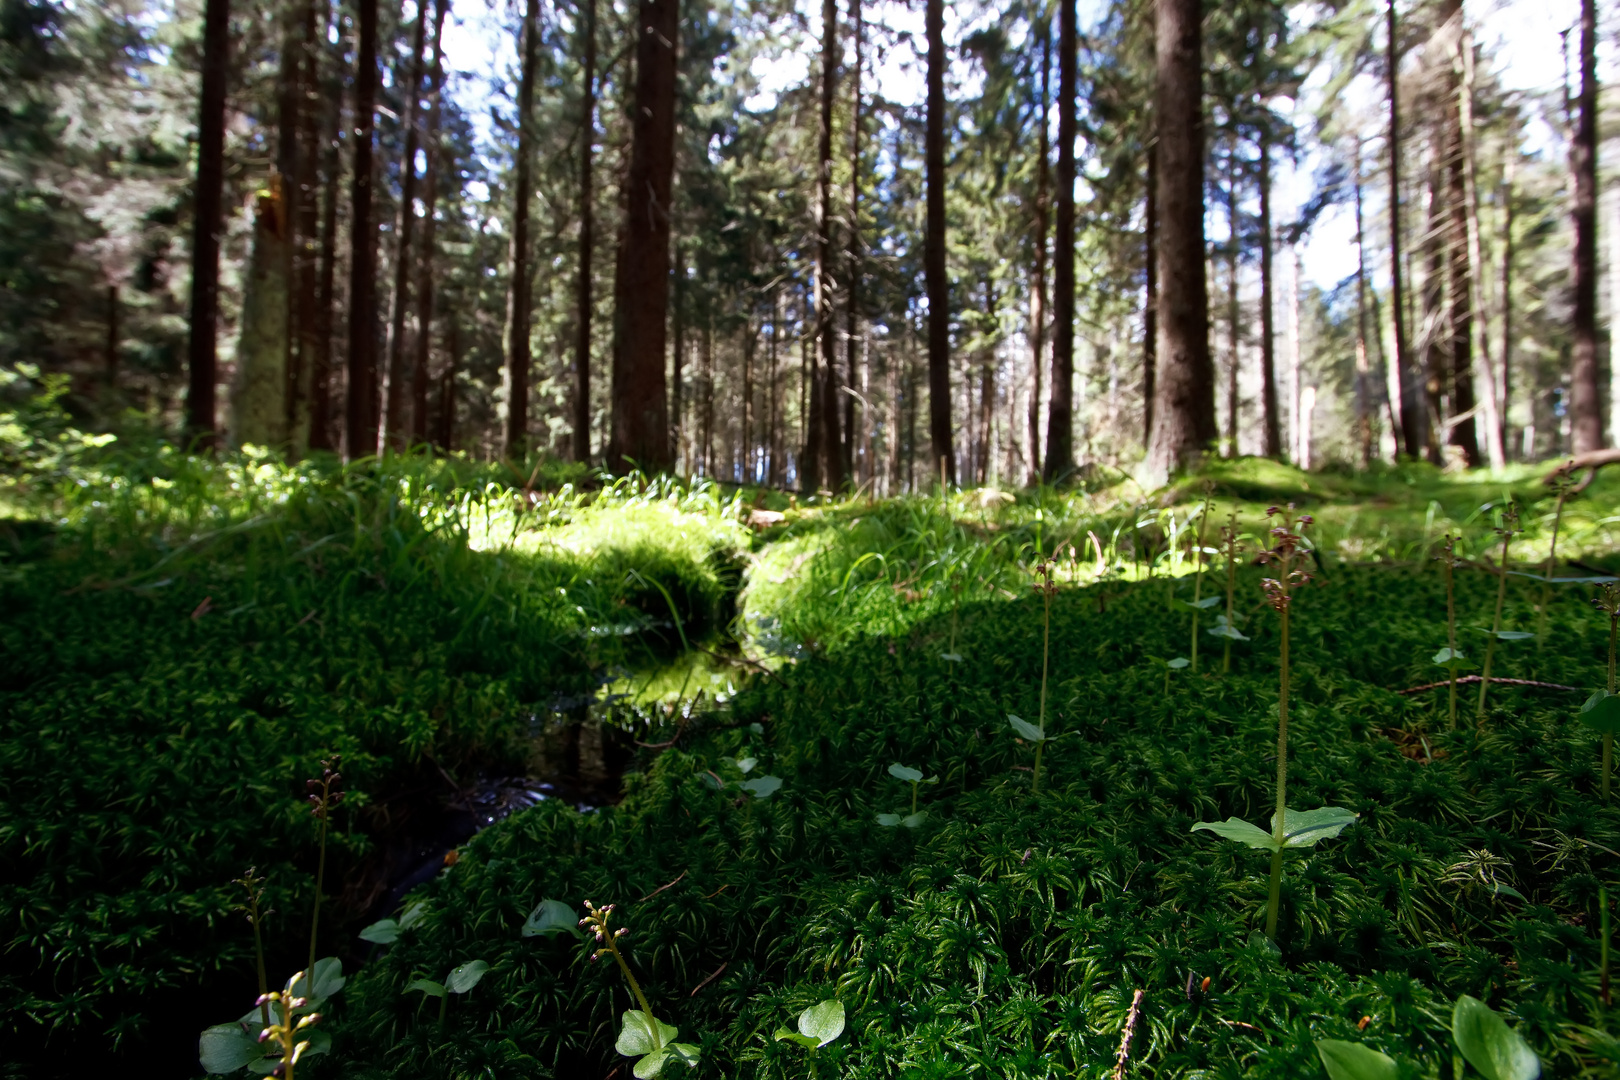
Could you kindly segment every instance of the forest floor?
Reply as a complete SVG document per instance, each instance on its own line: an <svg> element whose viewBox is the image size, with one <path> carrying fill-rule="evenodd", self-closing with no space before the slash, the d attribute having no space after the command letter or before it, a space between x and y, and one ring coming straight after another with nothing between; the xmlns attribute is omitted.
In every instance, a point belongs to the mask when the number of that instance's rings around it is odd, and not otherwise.
<svg viewBox="0 0 1620 1080"><path fill-rule="evenodd" d="M253 866L268 987L321 956L308 996L326 998L299 1075L440 1077L663 1076L1110 1076L1324 1076L1316 1040L1348 1040L1389 1054L1397 1071L1335 1074L1459 1076L1452 1009L1467 994L1497 1010L1552 1076L1620 1076L1620 1048L1604 1022L1601 892L1620 876L1620 813L1602 799L1599 743L1580 706L1605 683L1610 619L1589 602L1606 571L1620 569L1620 478L1603 477L1560 507L1536 471L1445 475L1426 467L1308 474L1266 461L1217 462L1164 494L1100 473L1078 487L818 502L752 489L622 480L599 487L560 467L530 473L430 457L289 466L266 456L198 458L137 440L14 454L0 493L0 907L8 1078L143 1065L184 1076L271 1065L252 1041L258 980L245 874ZM1314 517L1293 619L1289 812L1342 806L1355 821L1283 860L1276 933L1266 938L1269 855L1191 826L1236 817L1267 827L1275 797L1279 624L1259 584L1271 505ZM1446 681L1447 594L1438 552L1454 536L1456 644L1467 677L1490 650L1496 683L1464 682L1454 722ZM840 1001L845 1032L817 1050L773 1037L809 1006ZM627 971L574 936L588 900L614 904ZM322 829L304 784L337 756L344 795ZM679 1036L622 1030L639 996ZM1500 576L1502 508L1511 500L1520 517ZM1556 520L1561 584L1542 582ZM1055 585L1048 609L1033 572L1046 559Z"/></svg>

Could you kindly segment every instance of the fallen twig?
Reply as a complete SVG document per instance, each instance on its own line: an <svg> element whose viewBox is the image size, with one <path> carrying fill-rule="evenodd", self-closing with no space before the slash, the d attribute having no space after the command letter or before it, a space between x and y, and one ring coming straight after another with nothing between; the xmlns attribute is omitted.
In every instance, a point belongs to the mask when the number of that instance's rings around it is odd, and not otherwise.
<svg viewBox="0 0 1620 1080"><path fill-rule="evenodd" d="M1579 692L1581 688L1555 683L1493 676L1491 680L1493 684L1513 685L1534 688ZM1396 691L1399 695L1407 695L1450 686L1450 680L1443 680L1438 682L1418 686ZM1458 676L1456 680L1457 685L1471 684L1480 682L1482 676L1476 675Z"/></svg>
<svg viewBox="0 0 1620 1080"><path fill-rule="evenodd" d="M645 902L660 893L672 887L687 876L687 871L683 871L677 878L653 891L646 896L642 897L638 902Z"/></svg>
<svg viewBox="0 0 1620 1080"><path fill-rule="evenodd" d="M699 646L692 646L695 650L706 654L722 662L751 668L760 672L782 685L786 685L776 674L763 664L745 656L736 657L720 654Z"/></svg>
<svg viewBox="0 0 1620 1080"><path fill-rule="evenodd" d="M1129 1060L1129 1049L1140 1015L1140 1008L1145 992L1142 988L1134 991L1133 1000L1123 1030L1113 1073L1113 1080L1124 1080Z"/></svg>
<svg viewBox="0 0 1620 1080"><path fill-rule="evenodd" d="M714 972L694 988L688 996L694 998L696 994L713 981L725 970L729 962L723 962Z"/></svg>

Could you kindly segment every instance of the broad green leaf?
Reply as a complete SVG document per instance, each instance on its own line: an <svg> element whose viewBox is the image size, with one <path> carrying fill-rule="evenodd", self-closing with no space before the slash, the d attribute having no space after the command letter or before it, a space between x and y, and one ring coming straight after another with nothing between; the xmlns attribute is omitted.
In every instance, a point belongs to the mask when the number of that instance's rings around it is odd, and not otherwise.
<svg viewBox="0 0 1620 1080"><path fill-rule="evenodd" d="M1216 596L1206 597L1198 601L1177 601L1184 609L1199 612L1207 610L1222 602L1222 598L1217 594Z"/></svg>
<svg viewBox="0 0 1620 1080"><path fill-rule="evenodd" d="M697 1065L700 1053L699 1048L691 1044L672 1043L650 1053L638 1060L633 1069L633 1075L640 1080L651 1080L659 1075L665 1065L673 1061L685 1063L689 1068Z"/></svg>
<svg viewBox="0 0 1620 1080"><path fill-rule="evenodd" d="M1524 1039L1508 1027L1499 1015L1478 999L1463 994L1456 1002L1453 1015L1453 1036L1458 1048L1466 1060L1488 1080L1534 1080L1541 1075L1540 1061Z"/></svg>
<svg viewBox="0 0 1620 1080"><path fill-rule="evenodd" d="M391 918L385 918L370 925L361 930L358 935L362 940L383 945L393 944L399 938L400 926L398 922Z"/></svg>
<svg viewBox="0 0 1620 1080"><path fill-rule="evenodd" d="M1620 696L1610 694L1605 690L1599 690L1584 703L1580 711L1579 718L1583 725L1600 733L1613 733L1620 732Z"/></svg>
<svg viewBox="0 0 1620 1080"><path fill-rule="evenodd" d="M722 790L728 785L711 771L705 771L699 775L704 784L714 790Z"/></svg>
<svg viewBox="0 0 1620 1080"><path fill-rule="evenodd" d="M763 725L758 722L753 722L748 725L749 730L758 735L763 735L764 731Z"/></svg>
<svg viewBox="0 0 1620 1080"><path fill-rule="evenodd" d="M1465 658L1461 650L1454 650L1448 647L1443 647L1433 656L1433 664L1448 665L1454 663L1460 664L1465 662Z"/></svg>
<svg viewBox="0 0 1620 1080"><path fill-rule="evenodd" d="M543 936L552 937L566 932L579 939L584 937L578 926L579 919L577 911L561 901L546 898L528 916L521 933L523 937Z"/></svg>
<svg viewBox="0 0 1620 1080"><path fill-rule="evenodd" d="M907 816L901 820L900 824L907 828L916 828L923 823L927 815L927 811L918 811L918 812Z"/></svg>
<svg viewBox="0 0 1620 1080"><path fill-rule="evenodd" d="M1190 666L1190 662L1187 658L1181 657L1177 657L1167 662L1167 667L1174 670L1179 670L1184 669Z"/></svg>
<svg viewBox="0 0 1620 1080"><path fill-rule="evenodd" d="M199 1059L205 1071L212 1074L224 1074L236 1072L265 1052L254 1036L248 1034L238 1022L212 1026L202 1032L199 1041Z"/></svg>
<svg viewBox="0 0 1620 1080"><path fill-rule="evenodd" d="M876 815L875 820L878 825L890 828L899 826L902 820L901 816L897 814L887 813L881 813Z"/></svg>
<svg viewBox="0 0 1620 1080"><path fill-rule="evenodd" d="M1524 902L1528 902L1526 897L1520 892L1512 886L1501 883L1493 882L1492 887L1493 894L1509 896Z"/></svg>
<svg viewBox="0 0 1620 1080"><path fill-rule="evenodd" d="M777 1029L774 1037L776 1041L790 1041L810 1049L815 1049L820 1045L817 1039L791 1031L785 1027Z"/></svg>
<svg viewBox="0 0 1620 1080"><path fill-rule="evenodd" d="M1277 850L1277 846L1271 834L1248 822L1231 816L1225 822L1197 822L1190 831L1209 831L1229 840L1242 843L1252 848L1271 851Z"/></svg>
<svg viewBox="0 0 1620 1080"><path fill-rule="evenodd" d="M1341 1040L1321 1039L1314 1042L1330 1080L1397 1080L1400 1070L1394 1059L1363 1044Z"/></svg>
<svg viewBox="0 0 1620 1080"><path fill-rule="evenodd" d="M346 982L342 972L341 960L335 957L327 957L316 961L309 978L299 978L292 987L294 995L309 999L311 1009L340 991Z"/></svg>
<svg viewBox="0 0 1620 1080"><path fill-rule="evenodd" d="M640 1010L628 1010L623 1014L621 1032L615 1044L616 1049L621 1055L635 1057L653 1053L655 1049L673 1042L678 1033L678 1029L655 1019ZM659 1036L655 1040L653 1024Z"/></svg>
<svg viewBox="0 0 1620 1080"><path fill-rule="evenodd" d="M1357 814L1340 807L1323 807L1312 811L1297 811L1289 808L1286 812L1284 835L1284 848L1299 848L1313 846L1322 840L1336 837L1357 819ZM1277 824L1273 815L1273 827Z"/></svg>
<svg viewBox="0 0 1620 1080"><path fill-rule="evenodd" d="M745 757L737 760L736 764L739 770L746 775L759 763L755 757Z"/></svg>
<svg viewBox="0 0 1620 1080"><path fill-rule="evenodd" d="M1039 743L1045 740L1044 734L1040 729L1017 716L1012 714L1007 714L1011 726L1019 736L1028 741Z"/></svg>
<svg viewBox="0 0 1620 1080"><path fill-rule="evenodd" d="M428 979L416 979L406 986L406 992L415 991L420 991L431 997L444 997L446 992L444 985Z"/></svg>
<svg viewBox="0 0 1620 1080"><path fill-rule="evenodd" d="M427 904L422 901L417 901L408 905L398 921L399 930L410 929L424 918L427 912Z"/></svg>
<svg viewBox="0 0 1620 1080"><path fill-rule="evenodd" d="M908 782L918 782L922 780L924 775L921 771L895 762L888 767L889 774L897 779Z"/></svg>
<svg viewBox="0 0 1620 1080"><path fill-rule="evenodd" d="M446 989L452 993L463 994L475 987L489 970L489 965L483 960L475 960L463 964L451 971L446 981Z"/></svg>
<svg viewBox="0 0 1620 1080"><path fill-rule="evenodd" d="M1517 641L1531 639L1535 637L1535 633L1523 631L1500 630L1496 632L1496 636L1499 640L1508 641Z"/></svg>
<svg viewBox="0 0 1620 1080"><path fill-rule="evenodd" d="M798 1027L802 1034L817 1041L816 1046L824 1046L838 1038L845 1029L846 1014L843 1003L835 999L829 999L807 1009L798 1018Z"/></svg>
<svg viewBox="0 0 1620 1080"><path fill-rule="evenodd" d="M783 781L777 776L764 776L755 779L741 782L739 786L750 793L757 799L764 799L769 797L783 786Z"/></svg>
<svg viewBox="0 0 1620 1080"><path fill-rule="evenodd" d="M1550 577L1519 571L1507 571L1510 575L1523 577L1549 584L1599 584L1617 581L1616 577L1608 575L1574 576L1554 576Z"/></svg>
<svg viewBox="0 0 1620 1080"><path fill-rule="evenodd" d="M1233 624L1228 621L1226 615L1222 614L1216 616L1216 625L1207 631L1209 635L1237 641L1248 641L1248 637L1240 632Z"/></svg>
<svg viewBox="0 0 1620 1080"><path fill-rule="evenodd" d="M954 663L958 663L962 662L963 658L960 654L954 653L941 653L939 659Z"/></svg>

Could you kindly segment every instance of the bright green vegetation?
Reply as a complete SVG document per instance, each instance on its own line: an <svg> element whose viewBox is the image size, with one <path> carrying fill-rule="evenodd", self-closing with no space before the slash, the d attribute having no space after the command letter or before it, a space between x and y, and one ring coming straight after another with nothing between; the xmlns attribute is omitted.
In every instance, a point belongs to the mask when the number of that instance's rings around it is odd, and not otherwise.
<svg viewBox="0 0 1620 1080"><path fill-rule="evenodd" d="M1168 672L1164 659L1186 653L1194 588L1225 603L1224 556L1194 585L1199 480L1166 507L1119 481L1084 490L811 505L631 480L591 492L567 474L535 477L422 457L344 467L240 458L206 462L136 441L18 467L0 528L0 816L5 1012L18 1077L68 1075L108 1061L161 1060L183 1075L202 1031L252 1009L256 962L239 879L251 865L263 876L269 987L307 965L319 845L303 782L339 753L347 797L332 813L318 951L343 958L346 986L322 1006L323 1054L299 1062L300 1077L581 1076L663 1068L662 1076L1099 1076L1112 1068L1137 990L1145 991L1127 1047L1132 1075L1319 1076L1318 1039L1361 1045L1429 1075L1452 1076L1454 1006L1466 994L1496 1009L1554 1077L1620 1069L1620 1046L1603 1033L1600 893L1619 877L1620 811L1601 798L1610 709L1580 706L1609 683L1610 613L1588 604L1593 585L1541 585L1509 577L1500 628L1544 634L1496 640L1494 676L1566 684L1576 692L1492 682L1483 723L1448 723L1447 581L1434 556L1455 535L1456 650L1477 664L1496 613L1493 513L1505 491L1521 503L1512 565L1539 573L1554 503L1528 472L1508 485L1414 468L1370 478L1298 473L1255 461L1218 465L1206 548L1234 509L1244 538L1234 600L1230 662ZM640 738L619 803L584 812L554 798L485 830L401 912L376 911L381 853L463 785L524 770L559 707L606 687L640 691L600 716ZM1292 499L1315 516L1313 580L1292 590L1287 835L1294 811L1338 806L1357 816L1328 843L1287 846L1272 942L1266 939L1270 852L1190 831L1197 821L1273 822L1280 627L1251 565L1267 505ZM1613 486L1602 481L1563 509L1560 555L1611 567ZM616 905L606 960L576 935L587 901ZM1007 716L1041 718L1038 791L1035 752ZM1046 605L1031 569L1045 555L1052 565L1048 659ZM785 515L748 527L756 504ZM830 1039L832 1001L848 1020Z"/></svg>

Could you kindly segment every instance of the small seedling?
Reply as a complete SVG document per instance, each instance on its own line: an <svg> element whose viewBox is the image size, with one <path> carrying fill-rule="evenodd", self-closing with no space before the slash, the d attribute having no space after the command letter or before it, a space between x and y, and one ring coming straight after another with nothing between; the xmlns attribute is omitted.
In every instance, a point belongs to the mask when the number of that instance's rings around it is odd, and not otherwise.
<svg viewBox="0 0 1620 1080"><path fill-rule="evenodd" d="M406 992L419 991L428 997L437 997L442 1001L438 1021L442 1026L446 1019L449 994L464 994L472 990L482 979L489 969L489 965L483 960L475 960L460 965L449 972L443 983L418 978L406 986Z"/></svg>
<svg viewBox="0 0 1620 1080"><path fill-rule="evenodd" d="M1534 1080L1542 1074L1539 1059L1523 1038L1507 1026L1500 1015L1477 999L1463 994L1454 1005L1452 1024L1453 1039L1463 1059L1488 1080ZM1330 1080L1394 1080L1404 1074L1399 1063L1385 1054L1363 1044L1341 1040L1317 1039L1315 1045ZM1454 1063L1453 1076L1460 1078L1464 1075L1461 1061Z"/></svg>
<svg viewBox="0 0 1620 1080"><path fill-rule="evenodd" d="M921 824L926 816L926 812L919 812L917 804L919 787L921 783L936 784L940 781L938 776L925 779L921 771L895 762L888 767L889 774L899 780L910 783L912 791L911 813L905 817L890 813L877 814L876 823L884 827L903 826L907 828L915 828Z"/></svg>
<svg viewBox="0 0 1620 1080"><path fill-rule="evenodd" d="M1615 732L1620 730L1620 697L1616 697L1616 655L1617 633L1620 629L1620 585L1611 583L1601 586L1599 596L1592 602L1609 617L1607 688L1593 695L1582 707L1580 718L1584 725L1602 735L1601 774L1601 795L1604 803L1611 799L1613 763L1613 745Z"/></svg>
<svg viewBox="0 0 1620 1080"><path fill-rule="evenodd" d="M397 920L392 918L385 918L374 923L361 930L358 936L363 940L377 944L389 945L397 941L402 931L411 928L422 920L426 913L426 904L419 901L409 905Z"/></svg>
<svg viewBox="0 0 1620 1080"><path fill-rule="evenodd" d="M1513 535L1520 531L1518 510L1512 502L1508 502L1501 510L1500 525L1494 530L1501 539L1501 552L1499 572L1499 585L1492 628L1482 669L1476 721L1480 726L1484 723L1488 687L1497 639L1511 640L1532 637L1527 633L1502 631L1502 618L1508 573L1509 546Z"/></svg>
<svg viewBox="0 0 1620 1080"><path fill-rule="evenodd" d="M778 1041L789 1041L805 1047L812 1054L839 1038L845 1029L846 1017L844 1005L836 999L829 999L803 1011L797 1020L798 1031L794 1032L784 1026L776 1031L774 1038Z"/></svg>
<svg viewBox="0 0 1620 1080"><path fill-rule="evenodd" d="M1556 489L1557 496L1548 554L1543 570L1543 578L1538 607L1538 621L1537 632L1538 646L1545 643L1547 624L1547 614L1551 597L1550 588L1556 563L1556 553L1560 530L1562 514L1567 496L1574 483L1572 471L1567 470L1555 473L1552 482Z"/></svg>
<svg viewBox="0 0 1620 1080"><path fill-rule="evenodd" d="M1228 673L1230 668L1231 646L1234 640L1249 640L1236 628L1235 601L1235 579L1238 560L1241 550L1237 525L1237 513L1235 509L1229 515L1228 524L1221 530L1226 559L1227 578L1225 614L1216 617L1216 626L1208 632L1224 639L1222 674Z"/></svg>
<svg viewBox="0 0 1620 1080"><path fill-rule="evenodd" d="M1036 752L1033 771L1032 792L1038 792L1042 751L1047 740L1044 729L1049 665L1050 621L1052 599L1056 590L1054 577L1055 567L1051 561L1043 559L1035 567L1036 581L1033 586L1042 594L1044 603L1043 620L1043 662L1039 704L1038 723L1033 726L1016 716L1009 714L1010 725L1019 736L1035 744Z"/></svg>
<svg viewBox="0 0 1620 1080"><path fill-rule="evenodd" d="M1396 1061L1385 1054L1363 1044L1341 1040L1322 1039L1314 1041L1319 1055L1330 1080L1398 1080L1401 1071Z"/></svg>
<svg viewBox="0 0 1620 1080"><path fill-rule="evenodd" d="M1455 730L1457 715L1457 672L1459 668L1468 666L1457 646L1455 610L1454 571L1458 561L1455 550L1456 538L1448 532L1445 537L1442 554L1435 557L1441 562L1445 578L1447 601L1447 645L1434 656L1434 663L1445 665L1448 671L1449 689L1449 726Z"/></svg>
<svg viewBox="0 0 1620 1080"><path fill-rule="evenodd" d="M584 939L577 913L573 908L561 901L545 899L529 915L521 931L522 937L554 937L560 934L568 934L580 940Z"/></svg>
<svg viewBox="0 0 1620 1080"><path fill-rule="evenodd" d="M733 786L747 792L756 799L767 799L783 786L782 779L773 775L767 775L736 781L727 781L722 779L712 771L706 771L701 774L704 783L716 791L721 791ZM759 764L755 758L744 756L733 763L745 777Z"/></svg>
<svg viewBox="0 0 1620 1080"><path fill-rule="evenodd" d="M1178 671L1188 669L1191 661L1184 657L1177 657L1166 661L1160 661L1164 668L1164 694L1167 699L1170 692L1170 680L1172 671Z"/></svg>
<svg viewBox="0 0 1620 1080"><path fill-rule="evenodd" d="M1213 597L1206 601L1202 598L1201 590L1205 559L1204 539L1206 525L1212 509L1211 493L1214 485L1206 481L1204 499L1199 509L1195 551L1194 598L1190 605L1192 610L1190 649L1190 664L1193 675L1198 671L1198 644L1199 616L1207 608L1219 602L1219 597Z"/></svg>
<svg viewBox="0 0 1620 1080"><path fill-rule="evenodd" d="M609 904L599 908L587 899L587 916L576 924L591 933L600 946L591 953L589 959L593 962L605 955L612 955L627 982L641 1010L628 1010L623 1013L621 1031L614 1047L621 1055L638 1058L632 1072L640 1080L650 1080L658 1075L668 1061L677 1060L692 1068L698 1064L700 1050L696 1045L675 1042L679 1030L656 1019L618 944L619 939L630 934L627 926L610 930L610 918L615 905Z"/></svg>

